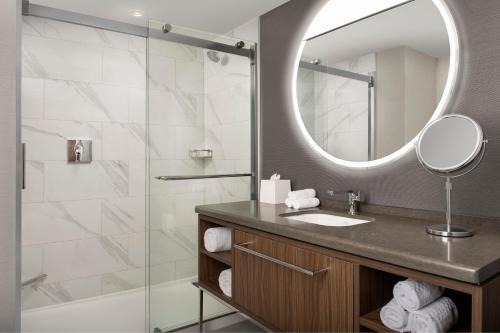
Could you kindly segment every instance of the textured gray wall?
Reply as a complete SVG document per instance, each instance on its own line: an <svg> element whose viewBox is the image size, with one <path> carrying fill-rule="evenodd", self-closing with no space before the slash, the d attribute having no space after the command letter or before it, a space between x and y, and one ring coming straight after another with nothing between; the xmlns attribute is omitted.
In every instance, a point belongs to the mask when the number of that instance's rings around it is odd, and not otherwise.
<svg viewBox="0 0 500 333"><path fill-rule="evenodd" d="M18 92L20 91L19 71L20 23L19 25L21 0L1 0L0 5L0 11L2 15L0 22L0 332L13 332L19 328L20 300L19 294L20 266L20 222L20 174L16 165L20 158L19 143L20 105Z"/></svg>
<svg viewBox="0 0 500 333"><path fill-rule="evenodd" d="M304 141L294 120L290 82L297 48L308 24L326 0L292 0L284 5L264 15L261 19L260 33L261 95L261 154L262 176L267 178L275 171L279 171L283 177L291 179L294 188L315 187L323 199L326 189L344 190L359 189L367 195L366 199L370 204L432 210L442 210L444 206L444 184L442 179L429 174L420 167L413 152L391 165L367 171L353 171L334 165L311 150ZM473 173L455 181L453 192L453 207L457 214L500 217L500 85L497 80L500 76L500 0L446 0L458 26L461 45L461 65L456 93L447 111L469 115L481 124L489 141L486 157L479 169Z"/></svg>

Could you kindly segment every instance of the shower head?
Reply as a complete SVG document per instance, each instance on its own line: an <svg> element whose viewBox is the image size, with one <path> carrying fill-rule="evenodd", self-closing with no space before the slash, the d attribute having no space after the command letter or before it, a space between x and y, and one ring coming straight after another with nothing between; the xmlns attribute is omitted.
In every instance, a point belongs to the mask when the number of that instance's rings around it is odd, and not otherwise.
<svg viewBox="0 0 500 333"><path fill-rule="evenodd" d="M207 56L211 61L215 63L219 63L221 59L221 57L217 51L210 50L208 51L207 52Z"/></svg>

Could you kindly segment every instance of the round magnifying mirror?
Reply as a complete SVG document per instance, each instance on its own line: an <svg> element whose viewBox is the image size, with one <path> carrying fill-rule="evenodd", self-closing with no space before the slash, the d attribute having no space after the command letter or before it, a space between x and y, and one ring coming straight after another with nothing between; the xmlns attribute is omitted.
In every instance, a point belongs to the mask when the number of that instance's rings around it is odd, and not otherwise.
<svg viewBox="0 0 500 333"><path fill-rule="evenodd" d="M423 130L417 145L417 154L419 159L424 166L429 169L437 172L446 173L457 171L468 165L477 157L481 150L483 142L483 133L481 127L471 118L461 115L447 115L436 120L427 125Z"/></svg>
<svg viewBox="0 0 500 333"><path fill-rule="evenodd" d="M466 237L474 235L472 231L462 227L451 225L451 179L469 173L477 167L481 161L484 154L484 149L486 141L483 136L483 132L479 124L472 119L466 116L453 114L455 115L447 115L429 123L422 131L417 143L416 150L417 156L422 165L428 170L435 174L446 178L446 195L447 199L446 216L447 223L429 226L427 232L434 235L448 237Z"/></svg>

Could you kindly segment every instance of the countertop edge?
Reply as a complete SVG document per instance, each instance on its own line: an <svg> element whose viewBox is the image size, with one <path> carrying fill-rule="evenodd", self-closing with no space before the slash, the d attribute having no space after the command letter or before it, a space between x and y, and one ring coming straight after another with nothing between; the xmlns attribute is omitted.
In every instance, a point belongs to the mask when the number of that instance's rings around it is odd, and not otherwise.
<svg viewBox="0 0 500 333"><path fill-rule="evenodd" d="M450 265L446 265L441 262L433 262L426 258L421 258L417 256L406 254L403 261L400 256L396 256L384 249L373 247L366 249L361 248L356 242L349 242L344 239L334 239L328 243L325 241L312 239L313 236L309 232L282 225L275 227L271 224L255 218L247 218L239 215L218 211L202 206L197 206L194 211L199 214L229 222L238 225L288 238L333 250L378 261L443 277L452 279L471 284L478 285L485 282L496 274L496 273L487 267L478 270L472 267L461 266L456 264ZM411 265L405 264L409 261L411 261ZM425 268L423 265L425 259ZM379 258L383 255L383 259Z"/></svg>

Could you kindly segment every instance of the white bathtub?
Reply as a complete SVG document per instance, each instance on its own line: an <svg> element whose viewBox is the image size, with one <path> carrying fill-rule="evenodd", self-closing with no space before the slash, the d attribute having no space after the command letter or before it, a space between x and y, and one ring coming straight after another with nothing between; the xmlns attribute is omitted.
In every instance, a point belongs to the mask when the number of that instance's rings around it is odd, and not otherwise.
<svg viewBox="0 0 500 333"><path fill-rule="evenodd" d="M128 332L132 333L145 332L146 328L146 288L141 288L133 290L50 306L23 311L21 315L22 321L22 332ZM150 305L151 330L157 327L163 330L168 330L197 322L199 298L197 289L191 285L191 279L157 285L151 288L150 297ZM205 297L204 309L206 319L227 313L229 309L210 297Z"/></svg>

